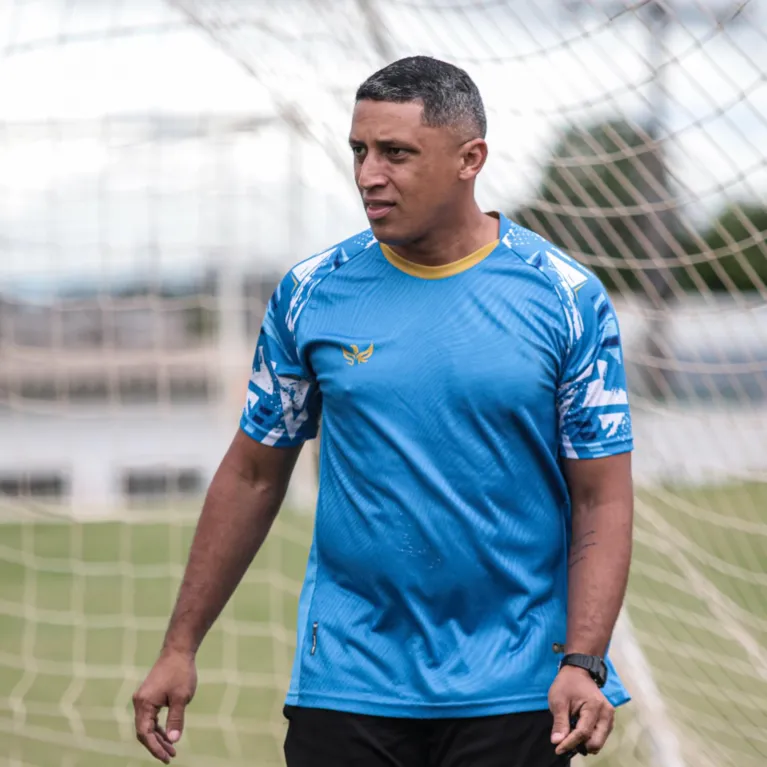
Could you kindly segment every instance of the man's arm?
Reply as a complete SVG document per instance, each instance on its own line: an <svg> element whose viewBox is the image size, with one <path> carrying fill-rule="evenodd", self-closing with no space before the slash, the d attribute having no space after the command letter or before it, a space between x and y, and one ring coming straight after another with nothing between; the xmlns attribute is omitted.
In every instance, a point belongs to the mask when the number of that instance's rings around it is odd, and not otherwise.
<svg viewBox="0 0 767 767"><path fill-rule="evenodd" d="M599 459L564 461L565 476L570 489L572 513L572 540L568 562L569 580L567 638L565 652L604 656L623 602L628 578L632 547L633 495L631 472L631 452Z"/></svg>
<svg viewBox="0 0 767 767"><path fill-rule="evenodd" d="M564 461L564 472L570 490L572 514L572 539L568 563L569 579L567 635L565 652L604 656L625 595L632 549L633 499L630 452L602 458ZM557 753L567 753L583 742L589 752L596 753L602 748L613 726L613 709L586 671L572 666L564 666L551 689L550 700L555 717L553 740L558 745ZM578 718L577 727L570 733L570 717Z"/></svg>
<svg viewBox="0 0 767 767"><path fill-rule="evenodd" d="M300 448L274 448L264 446L238 431L222 461L209 488L191 547L187 566L162 649L192 654L196 653L205 635L228 601L266 537L282 503Z"/></svg>
<svg viewBox="0 0 767 767"><path fill-rule="evenodd" d="M158 661L134 696L134 703L137 738L155 757L166 763L175 755L174 743L181 737L184 709L193 696L196 685L194 657L206 634L230 598L266 537L281 505L301 447L283 448L265 447L238 430L214 477L207 494L191 547L187 566ZM170 708L166 728L159 726L158 715L163 706Z"/></svg>

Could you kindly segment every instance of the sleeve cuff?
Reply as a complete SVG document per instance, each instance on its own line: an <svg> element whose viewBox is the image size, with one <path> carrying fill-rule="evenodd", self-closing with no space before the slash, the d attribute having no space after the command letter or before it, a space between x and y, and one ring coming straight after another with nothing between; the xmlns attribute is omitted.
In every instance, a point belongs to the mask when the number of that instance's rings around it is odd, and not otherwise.
<svg viewBox="0 0 767 767"><path fill-rule="evenodd" d="M575 460L603 458L634 451L634 444L633 439L625 439L606 444L604 442L594 443L571 443L560 446L560 454L562 457Z"/></svg>
<svg viewBox="0 0 767 767"><path fill-rule="evenodd" d="M302 428L291 439L283 425L270 426L258 424L243 414L240 419L240 429L248 436L255 441L266 446L281 448L287 448L296 447L317 436L317 429Z"/></svg>

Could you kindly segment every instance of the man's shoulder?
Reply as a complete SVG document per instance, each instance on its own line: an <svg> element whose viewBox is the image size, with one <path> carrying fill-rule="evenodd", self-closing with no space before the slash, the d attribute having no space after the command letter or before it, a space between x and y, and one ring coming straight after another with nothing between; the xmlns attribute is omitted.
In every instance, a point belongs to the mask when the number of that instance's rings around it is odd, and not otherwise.
<svg viewBox="0 0 767 767"><path fill-rule="evenodd" d="M293 332L298 318L321 282L330 275L338 271L346 264L370 250L377 242L371 230L367 229L357 233L348 238L310 256L294 264L283 277L275 295L275 308L279 306L287 321L288 328Z"/></svg>
<svg viewBox="0 0 767 767"><path fill-rule="evenodd" d="M503 244L520 259L546 276L553 286L566 292L576 294L585 288L589 291L602 288L601 282L594 272L553 243L537 233L511 221L510 225L503 238Z"/></svg>
<svg viewBox="0 0 767 767"><path fill-rule="evenodd" d="M546 278L561 304L567 323L571 342L583 336L585 323L596 314L601 313L606 307L608 296L604 285L595 273L556 245L540 235L511 221L502 243L519 258Z"/></svg>
<svg viewBox="0 0 767 767"><path fill-rule="evenodd" d="M370 228L368 228L307 257L293 265L286 276L292 278L292 281L299 284L310 278L323 277L339 268L343 264L365 252L377 242Z"/></svg>

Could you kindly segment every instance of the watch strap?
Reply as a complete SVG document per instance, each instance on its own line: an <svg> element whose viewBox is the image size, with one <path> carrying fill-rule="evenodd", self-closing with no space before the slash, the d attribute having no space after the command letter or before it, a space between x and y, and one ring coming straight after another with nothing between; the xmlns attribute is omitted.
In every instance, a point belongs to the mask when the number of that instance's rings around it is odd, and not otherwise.
<svg viewBox="0 0 767 767"><path fill-rule="evenodd" d="M569 653L564 656L560 663L560 668L565 665L569 665L581 668L587 671L595 682L601 688L606 683L607 675L607 670L605 662L600 656L577 653Z"/></svg>

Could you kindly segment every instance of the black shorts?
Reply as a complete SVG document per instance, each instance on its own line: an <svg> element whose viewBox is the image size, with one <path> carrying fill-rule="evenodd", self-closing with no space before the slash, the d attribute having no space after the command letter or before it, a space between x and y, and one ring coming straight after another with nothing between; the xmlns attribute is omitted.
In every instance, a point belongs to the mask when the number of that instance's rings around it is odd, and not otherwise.
<svg viewBox="0 0 767 767"><path fill-rule="evenodd" d="M550 741L553 719L549 710L484 717L439 719L409 719L362 715L322 709L286 706L283 712L289 723L284 747L287 767L567 767L570 763L570 757L557 756Z"/></svg>

